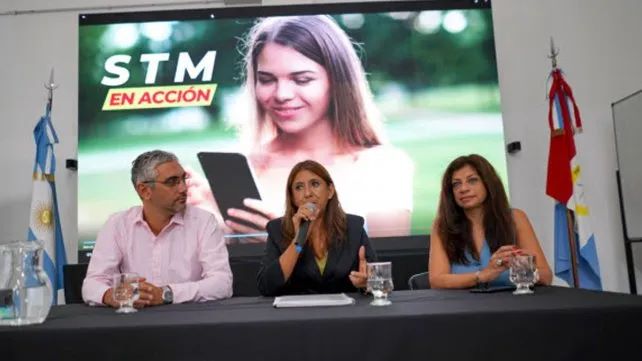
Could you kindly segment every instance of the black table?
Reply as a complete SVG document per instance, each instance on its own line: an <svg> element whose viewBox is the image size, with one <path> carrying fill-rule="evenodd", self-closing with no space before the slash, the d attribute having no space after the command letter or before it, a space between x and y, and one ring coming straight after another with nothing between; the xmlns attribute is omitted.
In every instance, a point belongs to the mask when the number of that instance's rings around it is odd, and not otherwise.
<svg viewBox="0 0 642 361"><path fill-rule="evenodd" d="M360 295L352 295L358 300L355 306L297 309L276 309L271 307L272 299L256 297L240 297L218 302L164 306L146 309L132 315L118 315L111 309L72 305L54 307L45 324L25 327L0 327L0 360L317 360L327 361L346 360L520 360L621 360L642 359L642 336L639 331L642 326L642 297L623 294L603 293L555 287L537 288L535 295L514 296L509 292L486 294L473 294L467 291L426 290L422 291L396 291L392 296L393 305L386 307L373 307L368 305L370 298Z"/></svg>

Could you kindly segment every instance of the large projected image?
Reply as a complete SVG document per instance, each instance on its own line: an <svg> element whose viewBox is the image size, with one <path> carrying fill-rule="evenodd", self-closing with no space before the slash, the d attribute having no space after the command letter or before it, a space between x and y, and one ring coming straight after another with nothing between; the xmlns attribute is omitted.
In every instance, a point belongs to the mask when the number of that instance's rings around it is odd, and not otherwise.
<svg viewBox="0 0 642 361"><path fill-rule="evenodd" d="M452 158L476 152L490 160L505 180L506 165L490 8L434 9L435 2L359 4L359 12L336 5L247 8L242 11L208 11L172 12L174 20L148 13L138 19L81 15L79 63L79 244L92 239L110 214L140 203L128 176L133 158L146 150L159 149L175 152L190 175L188 202L213 212L225 225L229 243L262 242L266 221L283 215L287 176L294 163L311 158L325 164L334 179L340 201L347 212L364 216L370 237L391 237L427 234L436 213L441 175Z"/></svg>

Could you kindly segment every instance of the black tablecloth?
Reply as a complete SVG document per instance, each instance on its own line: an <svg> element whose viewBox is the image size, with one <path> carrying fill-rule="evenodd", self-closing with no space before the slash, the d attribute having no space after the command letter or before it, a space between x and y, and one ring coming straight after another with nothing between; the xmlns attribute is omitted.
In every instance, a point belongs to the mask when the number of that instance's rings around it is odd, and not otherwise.
<svg viewBox="0 0 642 361"><path fill-rule="evenodd" d="M535 295L514 296L509 292L486 294L473 294L467 291L426 290L422 291L396 291L391 297L393 304L387 307L369 307L369 296L351 295L358 300L354 306L295 309L276 309L271 306L272 299L243 297L202 304L171 305L145 309L133 315L117 315L112 309L75 305L53 307L45 324L22 327L0 327L0 360L321 360L325 361L346 360L539 360L621 360L642 359L642 344L639 330L642 326L642 298L625 294L605 293L554 287L537 288Z"/></svg>

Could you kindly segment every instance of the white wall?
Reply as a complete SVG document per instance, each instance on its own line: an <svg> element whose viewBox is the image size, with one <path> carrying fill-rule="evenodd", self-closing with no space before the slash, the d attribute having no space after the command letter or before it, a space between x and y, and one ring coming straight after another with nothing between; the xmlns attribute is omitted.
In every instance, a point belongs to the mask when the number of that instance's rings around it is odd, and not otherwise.
<svg viewBox="0 0 642 361"><path fill-rule="evenodd" d="M527 1L493 0L493 10L504 123L507 141L521 140L523 149L517 156L508 156L509 180L513 204L528 213L544 246L549 262L553 260L552 201L542 196L545 186L549 133L547 124L546 77L551 65L546 56L549 50L549 37L553 36L560 51L557 63L565 72L582 113L585 132L575 137L583 167L585 186L591 211L601 267L603 284L607 290L628 291L628 283L615 176L616 159L611 109L612 103L642 88L642 72L639 67L642 58L641 25L642 2L635 0L604 1L594 0L557 1L553 0L531 0Z"/></svg>
<svg viewBox="0 0 642 361"><path fill-rule="evenodd" d="M585 132L577 138L593 220L605 289L628 292L628 285L614 171L616 162L610 104L642 88L642 44L639 39L642 34L642 2L635 0L604 1L598 0L492 0L506 142L521 140L523 151L508 157L509 181L513 205L523 209L529 214L550 263L553 259L552 228L552 202L544 194L549 135L547 123L546 78L551 66L547 57L550 35L560 49L559 64L566 73L582 112ZM40 14L0 16L0 79L2 83L0 90L0 167L5 170L0 195L0 235L3 239L23 238L26 232L34 148L31 133L36 121L43 111L46 92L42 85L47 80L50 67L56 68L56 82L61 86L56 90L53 119L61 140L55 151L59 160L57 180L63 226L69 259L75 262L77 245L77 182L75 172L64 169L64 159L77 157L77 12L70 10ZM127 6L141 4L132 0L63 0L54 2L39 0L1 2L0 13L18 10L113 6L114 11L131 11ZM197 2L158 0L154 4L183 3L195 8ZM266 4L287 3L278 1L262 1Z"/></svg>
<svg viewBox="0 0 642 361"><path fill-rule="evenodd" d="M68 251L76 249L76 232L77 186L75 173L64 169L64 159L76 157L77 117L77 26L73 14L49 14L27 16L0 16L0 47L2 51L0 58L0 125L0 166L3 170L3 183L0 189L0 238L5 239L22 239L26 238L31 191L31 180L35 149L32 132L37 120L43 115L46 99L44 84L48 80L51 67L55 68L55 82L62 84L55 92L53 118L61 143L56 147L58 195L62 224ZM52 18L56 18L50 27L43 26ZM68 252L70 260L75 260L74 252Z"/></svg>

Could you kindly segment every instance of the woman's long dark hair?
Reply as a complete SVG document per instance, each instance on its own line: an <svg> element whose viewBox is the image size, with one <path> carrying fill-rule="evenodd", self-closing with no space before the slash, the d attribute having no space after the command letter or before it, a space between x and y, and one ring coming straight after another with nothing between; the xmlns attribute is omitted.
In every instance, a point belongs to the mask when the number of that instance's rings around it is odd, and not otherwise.
<svg viewBox="0 0 642 361"><path fill-rule="evenodd" d="M294 202L292 194L292 188L294 180L298 173L304 170L310 171L320 177L329 187L333 182L328 171L318 162L311 160L306 160L296 164L292 169L288 177L286 188L286 209L282 224L283 245L289 244L295 237L292 218L298 209ZM328 248L338 243L345 241L347 229L347 217L340 204L336 187L335 189L334 196L328 200L323 217L328 244Z"/></svg>
<svg viewBox="0 0 642 361"><path fill-rule="evenodd" d="M450 263L456 263L469 264L465 254L467 249L475 259L479 261L479 255L474 246L473 241L471 225L462 208L456 203L452 184L453 173L468 165L475 169L487 191L487 196L483 204L483 224L486 241L492 254L501 246L515 243L515 227L511 210L504 187L494 167L482 156L475 154L470 155L458 157L449 164L442 179L442 186L438 211L437 227Z"/></svg>

